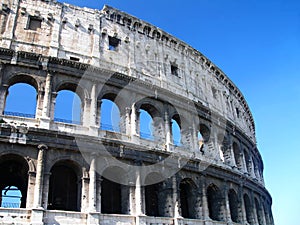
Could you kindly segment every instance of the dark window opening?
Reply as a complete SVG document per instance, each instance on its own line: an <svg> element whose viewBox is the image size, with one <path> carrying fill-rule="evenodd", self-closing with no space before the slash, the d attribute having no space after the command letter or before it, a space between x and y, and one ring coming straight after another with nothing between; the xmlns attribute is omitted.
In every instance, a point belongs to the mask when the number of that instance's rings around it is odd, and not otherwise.
<svg viewBox="0 0 300 225"><path fill-rule="evenodd" d="M103 178L103 180L101 184L101 189L102 187L101 194L102 198L101 199L101 211L102 213L111 214L120 214L122 213L121 200L121 184L116 183L109 180L105 178Z"/></svg>
<svg viewBox="0 0 300 225"><path fill-rule="evenodd" d="M229 192L228 196L229 200L230 212L231 218L233 222L238 223L240 222L239 217L239 210L238 203L239 205L238 197L236 193L232 188Z"/></svg>
<svg viewBox="0 0 300 225"><path fill-rule="evenodd" d="M120 39L117 39L119 38L109 36L109 50L113 51L117 51L118 49L119 43L120 45Z"/></svg>
<svg viewBox="0 0 300 225"><path fill-rule="evenodd" d="M246 218L248 223L251 224L252 224L252 208L251 204L250 199L247 194L244 194L243 199L244 199L244 203L246 214Z"/></svg>
<svg viewBox="0 0 300 225"><path fill-rule="evenodd" d="M70 60L79 62L81 60L79 58L75 57L70 57Z"/></svg>
<svg viewBox="0 0 300 225"><path fill-rule="evenodd" d="M175 76L179 76L178 73L178 67L174 65L171 65L171 74Z"/></svg>
<svg viewBox="0 0 300 225"><path fill-rule="evenodd" d="M222 221L223 217L222 219L222 197L220 191L216 186L212 185L208 187L207 192L208 207L209 211L209 216L212 220L221 221Z"/></svg>
<svg viewBox="0 0 300 225"><path fill-rule="evenodd" d="M78 211L78 187L77 176L75 172L70 167L63 165L56 165L51 169L51 173L49 185L48 208L48 209L53 210Z"/></svg>
<svg viewBox="0 0 300 225"><path fill-rule="evenodd" d="M236 108L236 113L238 119L240 116L240 112L238 108Z"/></svg>
<svg viewBox="0 0 300 225"><path fill-rule="evenodd" d="M195 191L193 183L189 180L185 179L180 184L180 194L181 216L185 218L189 218L194 219L196 218L196 213L195 208L196 202L195 195Z"/></svg>
<svg viewBox="0 0 300 225"><path fill-rule="evenodd" d="M31 30L37 31L38 28L41 28L42 20L42 19L38 17L30 16L29 18L28 25L28 29Z"/></svg>
<svg viewBox="0 0 300 225"><path fill-rule="evenodd" d="M158 198L159 187L158 184L153 184L145 187L145 199L146 215L149 216L159 216L159 212L158 209L159 205Z"/></svg>

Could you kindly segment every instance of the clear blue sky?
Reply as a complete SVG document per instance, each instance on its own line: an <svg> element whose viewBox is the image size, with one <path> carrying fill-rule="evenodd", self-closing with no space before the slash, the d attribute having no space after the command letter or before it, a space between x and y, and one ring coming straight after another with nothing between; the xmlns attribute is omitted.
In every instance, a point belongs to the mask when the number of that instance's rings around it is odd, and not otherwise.
<svg viewBox="0 0 300 225"><path fill-rule="evenodd" d="M273 212L276 225L299 225L300 182L300 148L300 119L298 118L300 110L300 1L296 0L247 0L189 0L181 1L153 0L149 1L135 0L105 0L101 1L89 0L64 0L75 5L101 9L105 3L140 18L156 26L186 42L204 54L228 75L243 93L252 111L256 125L258 146L264 161L265 169L264 174L266 185L273 198Z"/></svg>

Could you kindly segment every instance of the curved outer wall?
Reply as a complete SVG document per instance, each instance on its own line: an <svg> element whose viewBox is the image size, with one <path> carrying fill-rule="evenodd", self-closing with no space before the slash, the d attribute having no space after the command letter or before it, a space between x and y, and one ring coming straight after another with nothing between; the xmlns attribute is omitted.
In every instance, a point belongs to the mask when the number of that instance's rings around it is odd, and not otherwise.
<svg viewBox="0 0 300 225"><path fill-rule="evenodd" d="M208 59L190 46L158 28L137 18L107 6L98 11L50 1L32 0L4 0L0 13L0 85L0 111L5 122L1 124L0 168L5 168L6 163L15 163L23 175L20 183L15 183L14 177L0 182L2 187L13 184L19 185L23 198L21 208L0 208L1 222L8 223L12 221L21 224L181 224L273 224L271 208L272 200L264 186L262 158L256 146L254 121L248 106L241 92L223 72ZM116 186L105 179L104 175L96 172L112 170L109 163L99 165L98 159L107 157L98 152L99 148L106 148L110 155L130 165L150 165L171 156L178 161L186 159L182 169L158 184L147 187L131 184ZM22 114L10 114L4 109L9 87L17 83L28 83L36 89L37 103L35 115L31 118ZM82 103L82 116L79 124L56 120L54 116L56 97L60 90L71 90L78 94ZM101 128L100 108L102 99L109 99L115 102L120 110L120 130L116 132ZM69 190L75 196L66 198L66 206L55 205L56 183L60 172L66 175L72 184L73 178L77 186ZM139 112L142 108L158 121L154 129L154 139L144 138L139 129ZM171 119L177 120L181 130L181 145L172 140ZM119 200L110 204L104 199L109 189L118 191ZM203 144L198 141L198 131L204 137ZM37 22L38 28L34 27L33 21ZM154 204L157 211L150 207Z"/></svg>

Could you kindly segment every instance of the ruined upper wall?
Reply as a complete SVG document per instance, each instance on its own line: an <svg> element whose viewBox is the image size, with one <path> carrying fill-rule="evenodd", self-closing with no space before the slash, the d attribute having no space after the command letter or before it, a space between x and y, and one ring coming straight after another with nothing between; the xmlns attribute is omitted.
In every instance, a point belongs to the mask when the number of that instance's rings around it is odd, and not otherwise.
<svg viewBox="0 0 300 225"><path fill-rule="evenodd" d="M244 131L251 140L255 143L255 131L253 119L248 106L241 92L225 74L204 56L199 52L190 46L158 28L137 18L107 6L100 10L76 7L68 4L63 4L48 0L4 0L1 6L0 19L0 47L8 48L17 51L33 52L47 56L69 59L117 71L132 77L136 77L159 87L167 89L174 93L188 98L203 105L220 114Z"/></svg>

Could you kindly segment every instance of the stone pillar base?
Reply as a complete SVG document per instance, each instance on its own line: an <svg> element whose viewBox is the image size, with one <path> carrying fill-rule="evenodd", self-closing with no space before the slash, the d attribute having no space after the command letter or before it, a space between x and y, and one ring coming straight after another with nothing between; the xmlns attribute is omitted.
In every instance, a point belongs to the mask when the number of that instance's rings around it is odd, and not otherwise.
<svg viewBox="0 0 300 225"><path fill-rule="evenodd" d="M42 208L35 208L37 209L32 209L31 218L31 223L29 224L34 225L43 225L44 209Z"/></svg>

